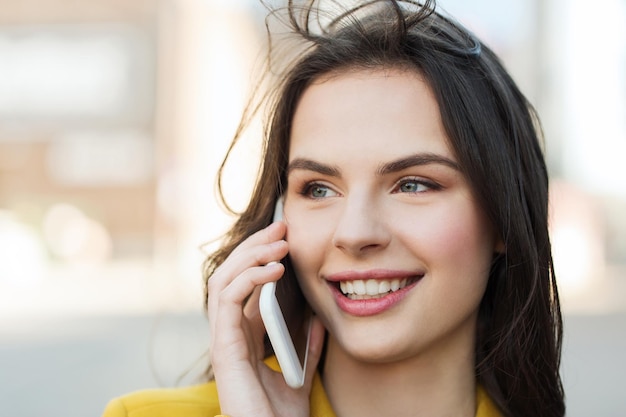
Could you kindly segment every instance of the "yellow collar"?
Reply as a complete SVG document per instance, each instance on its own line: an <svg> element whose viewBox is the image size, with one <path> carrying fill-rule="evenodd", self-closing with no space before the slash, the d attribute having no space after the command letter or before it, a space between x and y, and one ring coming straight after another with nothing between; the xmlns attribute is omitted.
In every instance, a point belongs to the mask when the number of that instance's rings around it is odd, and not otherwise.
<svg viewBox="0 0 626 417"><path fill-rule="evenodd" d="M310 417L337 417L332 408L325 391L319 372L314 375L310 397ZM501 417L500 412L487 393L481 386L477 386L476 403L477 404L476 417ZM265 362L268 366L275 370L280 370L275 357L268 357Z"/></svg>

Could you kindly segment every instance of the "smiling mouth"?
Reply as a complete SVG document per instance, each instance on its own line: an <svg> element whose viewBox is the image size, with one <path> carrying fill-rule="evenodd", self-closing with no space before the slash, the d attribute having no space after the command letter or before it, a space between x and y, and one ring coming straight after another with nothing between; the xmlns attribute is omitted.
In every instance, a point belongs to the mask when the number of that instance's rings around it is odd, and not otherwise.
<svg viewBox="0 0 626 417"><path fill-rule="evenodd" d="M379 280L375 279L361 280L351 280L341 281L337 284L342 294L352 300L364 300L381 298L396 291L400 290L418 281L422 276L417 276L415 277L399 279Z"/></svg>

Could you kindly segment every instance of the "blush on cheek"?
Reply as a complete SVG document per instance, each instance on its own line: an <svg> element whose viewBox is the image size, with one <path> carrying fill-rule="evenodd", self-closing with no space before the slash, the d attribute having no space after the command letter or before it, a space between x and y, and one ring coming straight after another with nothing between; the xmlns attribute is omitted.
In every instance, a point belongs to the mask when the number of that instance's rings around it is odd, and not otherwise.
<svg viewBox="0 0 626 417"><path fill-rule="evenodd" d="M483 263L489 264L495 247L495 243L493 233L489 224L475 208L462 210L461 205L442 208L432 216L422 219L421 236L428 248L428 252L432 254L438 252L440 256L450 259L453 264L466 264L458 267L469 268L474 264L483 270Z"/></svg>
<svg viewBox="0 0 626 417"><path fill-rule="evenodd" d="M446 251L450 254L473 252L472 248L479 246L482 240L483 231L475 227L469 227L468 222L454 221L459 219L451 218L443 222L433 231L431 244Z"/></svg>

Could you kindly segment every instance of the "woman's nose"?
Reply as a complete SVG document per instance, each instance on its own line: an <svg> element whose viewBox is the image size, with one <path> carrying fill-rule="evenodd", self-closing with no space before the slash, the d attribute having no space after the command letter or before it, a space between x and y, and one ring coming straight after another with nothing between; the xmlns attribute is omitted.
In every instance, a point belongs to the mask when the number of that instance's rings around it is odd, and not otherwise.
<svg viewBox="0 0 626 417"><path fill-rule="evenodd" d="M370 252L385 248L389 243L391 236L386 224L386 220L381 210L381 205L373 199L364 197L346 197L333 234L333 245L345 252L349 253L354 256L362 256Z"/></svg>

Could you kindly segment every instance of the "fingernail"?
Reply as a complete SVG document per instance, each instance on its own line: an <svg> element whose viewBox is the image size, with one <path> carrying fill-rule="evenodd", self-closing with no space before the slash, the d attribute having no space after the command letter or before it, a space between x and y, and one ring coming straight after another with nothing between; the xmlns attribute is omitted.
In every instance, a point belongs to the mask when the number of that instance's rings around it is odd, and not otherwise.
<svg viewBox="0 0 626 417"><path fill-rule="evenodd" d="M281 239L282 240L278 240L271 243L271 249L278 249L282 248L286 241Z"/></svg>
<svg viewBox="0 0 626 417"><path fill-rule="evenodd" d="M282 267L282 265L277 261L272 261L267 264L266 263L266 268L273 270L281 269Z"/></svg>

